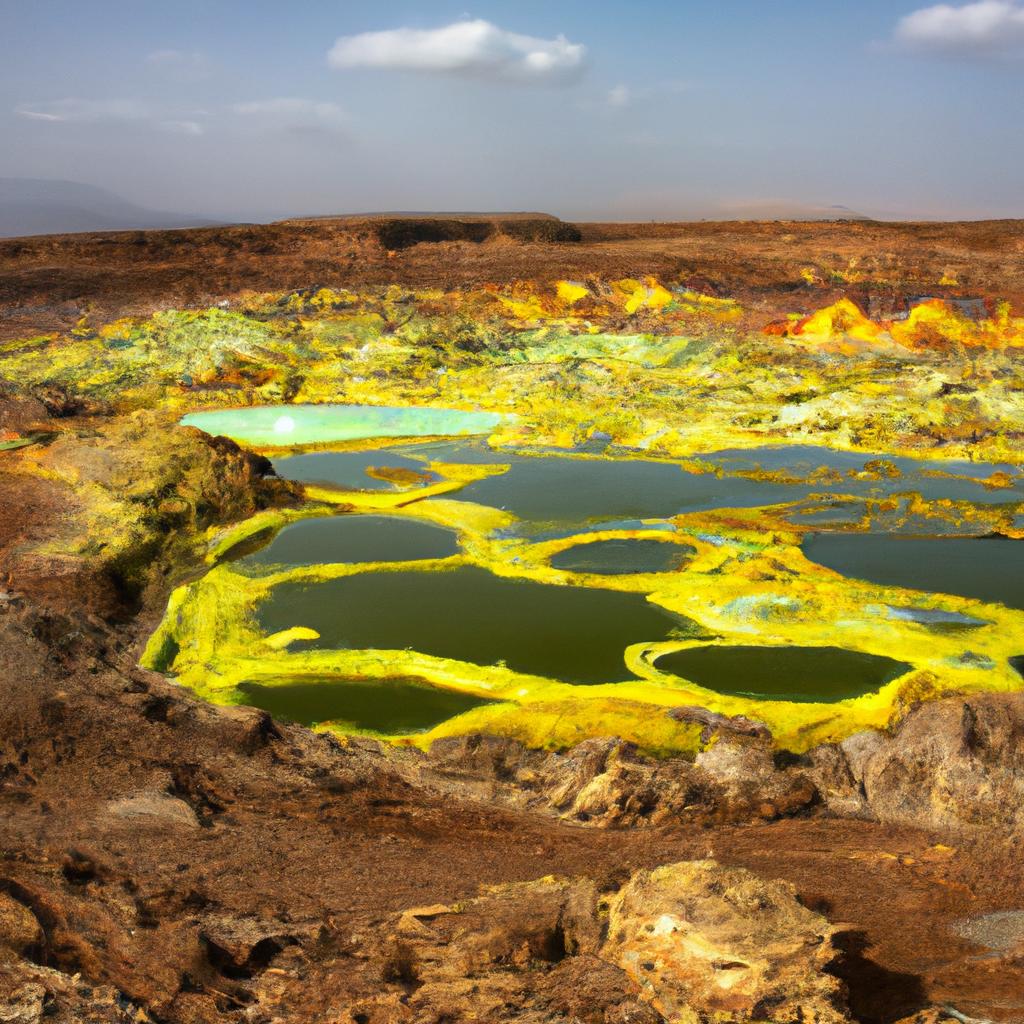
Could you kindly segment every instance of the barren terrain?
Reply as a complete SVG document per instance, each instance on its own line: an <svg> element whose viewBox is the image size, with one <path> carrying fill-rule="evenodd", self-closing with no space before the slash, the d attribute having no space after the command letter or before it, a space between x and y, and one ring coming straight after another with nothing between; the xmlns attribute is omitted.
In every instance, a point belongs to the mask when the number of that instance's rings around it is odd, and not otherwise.
<svg viewBox="0 0 1024 1024"><path fill-rule="evenodd" d="M415 221L381 243L380 223L316 220L265 225L0 240L0 437L32 442L0 455L0 1019L78 1021L570 1022L1024 1020L1024 924L986 916L1024 910L1018 845L1024 832L1024 695L926 686L903 698L885 727L792 754L725 715L711 722L698 756L653 760L612 736L534 750L511 735L449 736L426 751L277 723L261 710L214 705L138 662L174 588L203 576L209 537L253 516L301 506L302 488L269 474L267 460L227 439L172 427L183 410L226 403L364 397L355 384L320 384L260 340L220 358L221 333L205 348L159 321L141 369L116 364L154 313L223 307L261 327L283 308L315 322L315 296L357 290L387 339L403 329L388 303L413 303L423 315L457 317L464 294L480 309L500 293L518 330L536 327L516 301L563 325L578 314L557 304L554 281L585 282L588 319L608 333L668 338L657 308L627 309L603 283L625 279L670 283L680 295L735 302L721 346L789 344L765 378L806 371L800 319L845 299L873 324L898 321L919 298L980 300L1002 336L969 359L941 331L872 358L889 391L856 386L868 433L919 378L948 406L886 437L895 449L964 452L979 444L1020 465L1020 355L996 309L1024 309L1024 226L1019 222L944 224L807 223L580 225L580 241L524 240L506 225L473 242ZM559 416L636 391L637 418L684 416L674 392L652 413L643 394L648 367L607 370L599 354L497 372L485 340L453 343L423 366L465 376L448 388L462 400L508 386L555 441L567 427L537 397L564 386ZM414 352L357 386L418 401L433 387ZM862 374L859 325L833 317L839 354ZM710 377L692 407L761 401L754 385L737 400ZM654 910L688 939L658 942ZM111 376L98 373L89 344L111 349ZM625 446L627 429L609 414L600 430Z"/></svg>

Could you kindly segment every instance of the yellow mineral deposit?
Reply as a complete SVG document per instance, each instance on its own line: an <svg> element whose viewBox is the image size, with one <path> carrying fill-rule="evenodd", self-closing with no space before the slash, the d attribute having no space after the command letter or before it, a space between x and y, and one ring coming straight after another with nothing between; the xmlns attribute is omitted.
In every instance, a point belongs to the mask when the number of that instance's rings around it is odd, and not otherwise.
<svg viewBox="0 0 1024 1024"><path fill-rule="evenodd" d="M789 325L781 325L775 330L789 337L799 338L810 344L828 344L845 342L860 342L874 347L894 342L908 349L978 348L1003 349L1024 346L1024 318L1011 316L1007 304L1001 304L994 315L978 321L966 317L950 302L935 298L916 302L903 320L872 320L851 300L843 299Z"/></svg>
<svg viewBox="0 0 1024 1024"><path fill-rule="evenodd" d="M494 464L429 463L432 481L415 488L353 491L310 485L297 508L269 510L207 538L208 573L176 590L142 660L215 701L238 701L238 683L411 676L495 701L444 722L426 734L391 739L424 746L440 736L487 729L542 747L565 747L587 736L616 734L658 755L695 749L698 730L668 718L666 708L689 704L764 721L780 747L798 751L897 719L910 702L952 691L1009 690L1022 685L1007 659L1020 653L1024 611L952 595L931 595L929 608L983 621L970 637L972 658L963 659L963 638L878 612L920 599L920 593L847 579L804 558L796 505L691 512L673 519L674 539L697 553L675 572L601 576L554 569L550 557L583 541L664 537L642 525L541 540L506 529L516 521L507 511L455 498L459 488L506 469L501 452L570 449L599 436L612 454L629 449L697 471L707 451L797 443L915 458L955 458L1020 464L1020 448L1005 430L1019 408L1020 376L1008 353L1024 345L1024 321L1004 305L982 320L971 320L942 299L920 302L901 320L875 321L849 299L762 330L737 303L644 278L497 287L461 292L383 290L248 295L230 309L162 313L4 344L5 371L29 384L67 382L80 394L139 417L123 443L144 448L185 413L209 407L212 387L218 406L333 402L369 405L431 405L514 414L490 436ZM442 574L469 564L507 578L633 592L698 624L708 636L634 645L625 652L620 683L585 686L408 651L293 649L313 632L302 622L267 638L256 623L255 609L273 588L288 581L313 583L365 572L411 571ZM873 693L834 702L763 700L719 693L658 669L657 656L710 642L717 645L828 646L898 659L911 667ZM418 519L457 530L461 553L442 560L291 566L269 575L249 575L223 556L242 541L308 517L371 511ZM931 499L912 493L903 502L878 496L862 502L849 529L868 529L877 517L926 515L962 527L970 522L1008 537L1024 537L1021 505ZM127 507L103 496L82 476L82 549L101 540L116 550ZM290 446L296 419L284 409L274 424L278 452ZM51 473L45 451L26 450L24 472ZM1010 487L1014 477L1005 470L985 485ZM817 482L825 492L837 473L823 468ZM746 471L766 481L786 476L761 468Z"/></svg>
<svg viewBox="0 0 1024 1024"><path fill-rule="evenodd" d="M808 561L799 550L801 532L786 521L790 506L697 513L676 517L673 542L696 550L696 555L678 572L607 577L558 571L549 565L550 556L583 542L664 537L653 528L599 530L538 542L494 533L512 517L470 502L424 498L399 502L394 494L338 493L338 500L361 511L383 510L457 528L463 554L436 561L301 566L254 578L238 572L230 562L217 564L206 576L176 592L165 621L151 639L144 661L168 669L209 699L232 701L238 683L416 676L437 685L497 701L444 722L426 734L394 739L426 746L437 737L483 730L512 736L534 746L564 747L588 736L615 733L658 755L696 750L699 730L672 722L664 712L671 706L697 704L727 715L744 715L766 722L780 746L798 751L872 727L884 728L913 701L951 691L1020 688L1020 678L1009 665L1024 631L1024 612L964 598L937 596L931 608L985 621L970 637L976 659L961 663L962 637L925 630L919 623L879 615L879 610L913 601L912 592L850 580ZM585 687L518 673L502 666L479 666L409 651L287 650L291 641L305 637L301 627L266 639L255 622L254 609L275 587L287 582L313 583L359 573L405 570L445 572L470 563L511 578L635 592L700 624L718 645L830 646L840 637L844 648L905 661L911 668L873 694L830 703L765 700L724 695L658 670L654 657L709 642L704 638L642 644L626 650L621 682ZM214 558L255 532L302 515L323 515L324 506L312 504L307 509L266 513L209 539ZM432 469L458 481L486 467L433 464ZM156 664L171 640L178 653L172 666ZM773 610L767 617L748 614L757 605Z"/></svg>

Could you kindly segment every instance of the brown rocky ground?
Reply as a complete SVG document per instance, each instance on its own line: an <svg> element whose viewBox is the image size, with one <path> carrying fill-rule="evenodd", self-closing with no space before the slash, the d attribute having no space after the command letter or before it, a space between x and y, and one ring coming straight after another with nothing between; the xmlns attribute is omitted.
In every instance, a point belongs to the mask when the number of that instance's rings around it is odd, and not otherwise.
<svg viewBox="0 0 1024 1024"><path fill-rule="evenodd" d="M580 225L581 242L521 242L497 232L482 241L451 241L389 249L378 240L380 222L324 219L173 231L99 233L0 240L0 339L69 328L86 312L98 323L125 314L147 314L159 308L208 305L246 290L287 291L311 286L344 287L398 283L411 287L467 288L514 280L653 275L684 282L701 291L736 298L751 308L752 321L758 325L786 312L810 312L845 294L857 299L871 316L884 315L900 308L908 296L944 294L998 296L1024 308L1024 221L915 224L792 222ZM958 281L956 286L938 284L944 278ZM813 270L811 284L801 274Z"/></svg>
<svg viewBox="0 0 1024 1024"><path fill-rule="evenodd" d="M563 754L540 754L486 736L437 745L430 755L331 739L245 709L216 709L135 664L140 643L163 610L168 588L196 568L180 538L291 495L235 446L183 431L152 489L131 499L158 510L133 524L133 559L40 557L38 550L80 528L72 487L17 472L18 453L6 453L0 489L0 1020L21 1021L627 1022L720 1020L829 1021L1024 1020L1024 949L1019 931L993 949L960 935L963 920L1024 908L1018 844L1024 831L1024 696L952 698L913 709L892 736L858 737L799 759L773 757L761 739L725 730L698 761L647 762L618 741L591 741ZM677 271L682 260L726 292L733 277L774 310L790 303L800 264L871 250L898 252L909 268L897 289L909 291L951 259L975 267L1002 296L1021 288L1021 226L754 225L588 226L578 247L492 241L415 246L389 258L370 234L331 223L159 233L0 242L0 286L8 327L90 306L107 311L201 301L244 288L382 281L447 284L528 276ZM64 409L53 397L46 408L6 410L37 422L68 411L81 418L79 438L54 454L107 482L137 476L130 449L87 455L89 411ZM343 242L367 256L338 258Z"/></svg>

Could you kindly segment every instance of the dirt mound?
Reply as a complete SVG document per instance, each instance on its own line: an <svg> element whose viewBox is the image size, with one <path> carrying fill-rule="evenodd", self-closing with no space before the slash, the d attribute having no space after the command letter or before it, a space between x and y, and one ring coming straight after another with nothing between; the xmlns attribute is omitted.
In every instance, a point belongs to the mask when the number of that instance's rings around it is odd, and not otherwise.
<svg viewBox="0 0 1024 1024"><path fill-rule="evenodd" d="M395 219L381 222L375 229L376 236L383 247L389 250L402 250L421 243L434 243L454 241L482 242L491 237L494 231L493 225L487 223L452 220L426 219Z"/></svg>
<svg viewBox="0 0 1024 1024"><path fill-rule="evenodd" d="M551 219L515 219L494 221L423 218L419 219L403 218L382 221L375 228L376 236L386 250L402 250L421 243L456 242L480 243L498 235L521 242L548 243L580 242L581 231L574 225Z"/></svg>

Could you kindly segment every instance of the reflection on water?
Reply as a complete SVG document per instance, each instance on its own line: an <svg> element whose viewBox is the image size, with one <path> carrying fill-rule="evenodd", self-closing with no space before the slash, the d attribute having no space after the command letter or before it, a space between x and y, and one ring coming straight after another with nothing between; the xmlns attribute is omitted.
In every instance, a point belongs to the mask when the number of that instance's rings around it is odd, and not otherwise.
<svg viewBox="0 0 1024 1024"><path fill-rule="evenodd" d="M329 677L317 680L305 679L272 685L246 682L237 687L245 703L266 710L276 718L309 726L322 722L339 722L361 730L398 734L425 731L447 719L489 702L473 696L431 686L418 678L393 678L372 680Z"/></svg>
<svg viewBox="0 0 1024 1024"><path fill-rule="evenodd" d="M683 512L727 506L746 507L795 500L810 492L806 487L685 472L678 464L639 459L601 459L556 455L520 455L490 449L481 444L433 445L430 455L438 461L510 464L508 472L475 482L458 491L456 497L508 511L523 519L543 523L664 518Z"/></svg>
<svg viewBox="0 0 1024 1024"><path fill-rule="evenodd" d="M802 548L807 558L849 576L879 584L964 596L1024 609L1024 541L1001 538L945 538L868 534L823 533L808 535Z"/></svg>
<svg viewBox="0 0 1024 1024"><path fill-rule="evenodd" d="M196 427L210 434L222 434L244 443L267 447L334 443L344 441L386 437L413 437L485 434L495 429L505 418L501 414L422 407L400 407L323 404L250 407L187 414L181 421L182 425Z"/></svg>
<svg viewBox="0 0 1024 1024"><path fill-rule="evenodd" d="M781 700L832 702L869 693L907 671L910 666L892 659L834 647L701 646L669 654L657 659L657 668L721 693Z"/></svg>
<svg viewBox="0 0 1024 1024"><path fill-rule="evenodd" d="M479 568L463 568L441 572L369 572L316 584L285 584L275 588L258 610L259 625L270 634L300 624L320 633L320 640L298 643L292 648L406 649L487 666L502 661L515 670L576 683L605 683L630 678L624 663L624 650L629 644L667 639L677 630L694 625L648 602L641 594L504 579Z"/></svg>
<svg viewBox="0 0 1024 1024"><path fill-rule="evenodd" d="M302 520L284 527L267 546L241 559L241 564L265 565L272 564L296 565L418 560L450 557L458 552L456 536L452 531L403 517L380 515L337 515Z"/></svg>
<svg viewBox="0 0 1024 1024"><path fill-rule="evenodd" d="M281 478L316 485L358 490L390 490L432 482L438 479L437 475L426 470L421 462L387 449L366 451L362 450L308 453L277 458L271 461L275 470Z"/></svg>

